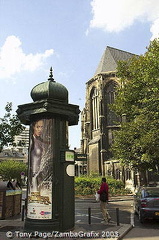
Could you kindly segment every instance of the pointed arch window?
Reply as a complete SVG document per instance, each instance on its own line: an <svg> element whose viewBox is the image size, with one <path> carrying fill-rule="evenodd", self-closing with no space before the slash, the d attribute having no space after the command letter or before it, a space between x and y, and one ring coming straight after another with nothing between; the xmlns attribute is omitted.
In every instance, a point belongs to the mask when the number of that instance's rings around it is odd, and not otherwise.
<svg viewBox="0 0 159 240"><path fill-rule="evenodd" d="M113 104L115 99L116 92L115 92L117 85L117 83L113 81L110 81L106 86L104 90L105 104L105 108L107 123L107 125L111 126L115 124L115 122L120 122L119 117L116 116L114 112L110 109L109 104Z"/></svg>
<svg viewBox="0 0 159 240"><path fill-rule="evenodd" d="M131 169L127 168L125 172L125 176L126 180L131 180Z"/></svg>
<svg viewBox="0 0 159 240"><path fill-rule="evenodd" d="M97 88L93 88L93 89L91 93L91 102L92 118L92 129L95 130L99 128L99 103L98 92Z"/></svg>
<svg viewBox="0 0 159 240"><path fill-rule="evenodd" d="M121 173L120 169L116 169L116 171L115 176L117 180L120 180L120 173Z"/></svg>

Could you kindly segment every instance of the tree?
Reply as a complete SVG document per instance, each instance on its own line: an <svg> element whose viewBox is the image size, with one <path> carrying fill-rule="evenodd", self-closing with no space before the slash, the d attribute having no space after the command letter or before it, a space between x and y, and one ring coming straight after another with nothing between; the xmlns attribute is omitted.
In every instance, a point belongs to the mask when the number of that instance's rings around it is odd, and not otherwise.
<svg viewBox="0 0 159 240"><path fill-rule="evenodd" d="M115 157L119 159L120 158L122 163L129 165L141 171L147 170L148 169L155 170L159 168L159 94L159 39L156 39L151 42L145 54L140 56L136 56L126 62L123 61L118 63L118 76L120 79L120 86L117 90L117 94L115 102L112 108L115 112L117 114L121 116L126 115L126 121L121 122L121 127L118 131L114 132L114 142L112 146L112 151Z"/></svg>
<svg viewBox="0 0 159 240"><path fill-rule="evenodd" d="M15 179L19 182L21 182L21 175L22 171L26 176L27 170L27 165L25 163L17 161L11 160L6 161L8 160L4 161L2 161L0 165L0 175L3 179L4 180Z"/></svg>
<svg viewBox="0 0 159 240"><path fill-rule="evenodd" d="M14 136L19 135L24 129L24 128L20 122L20 121L17 116L18 115L13 115L11 114L12 110L12 103L10 102L8 102L5 108L6 113L5 114L3 118L0 118L0 153L3 149L3 147L8 145L9 144L13 144L14 142Z"/></svg>

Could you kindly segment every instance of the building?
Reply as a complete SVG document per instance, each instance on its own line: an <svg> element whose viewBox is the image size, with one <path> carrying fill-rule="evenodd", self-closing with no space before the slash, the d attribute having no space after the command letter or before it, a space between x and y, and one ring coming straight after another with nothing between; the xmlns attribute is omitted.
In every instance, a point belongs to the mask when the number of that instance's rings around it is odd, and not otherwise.
<svg viewBox="0 0 159 240"><path fill-rule="evenodd" d="M6 146L0 154L0 161L9 160L14 160L21 161L27 163L28 157L29 138L29 128L25 128L22 132L22 133L16 136L15 136L13 145Z"/></svg>
<svg viewBox="0 0 159 240"><path fill-rule="evenodd" d="M118 60L127 60L136 55L128 52L113 48L108 46L104 52L100 62L94 75L86 84L86 98L85 107L81 114L81 130L82 134L81 147L81 152L88 155L88 173L96 173L100 175L110 175L117 179L121 179L125 181L128 186L133 186L138 177L137 173L132 172L130 168L125 169L121 167L119 161L112 159L112 154L109 150L113 139L113 130L120 128L120 123L121 119L114 114L110 109L109 104L113 103L115 98L115 91L116 87L119 83L119 79L116 75L117 69L116 71Z"/></svg>
<svg viewBox="0 0 159 240"><path fill-rule="evenodd" d="M28 149L29 145L29 128L26 127L22 132L22 133L16 136L15 135L14 141L16 145L16 146L20 146L27 147Z"/></svg>
<svg viewBox="0 0 159 240"><path fill-rule="evenodd" d="M77 176L86 175L87 173L87 155L85 154L81 154L81 148L78 149L74 148L75 154L75 176Z"/></svg>

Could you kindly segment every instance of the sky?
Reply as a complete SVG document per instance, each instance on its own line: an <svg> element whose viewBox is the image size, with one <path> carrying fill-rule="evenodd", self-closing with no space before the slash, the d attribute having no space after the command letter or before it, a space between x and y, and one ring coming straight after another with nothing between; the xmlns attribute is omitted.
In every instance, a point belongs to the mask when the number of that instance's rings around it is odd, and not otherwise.
<svg viewBox="0 0 159 240"><path fill-rule="evenodd" d="M78 105L81 111L85 105L86 82L93 77L102 56L107 46L112 47L140 55L145 53L150 41L159 36L159 0L66 0L0 0L0 104L0 117L4 117L4 109L7 102L13 102L13 114L17 110L18 106L27 103L33 102L30 93L33 87L40 83L47 81L51 65L53 69L54 80L67 87L69 94L69 103ZM80 121L78 125L69 127L69 144L71 149L80 147L81 134Z"/></svg>

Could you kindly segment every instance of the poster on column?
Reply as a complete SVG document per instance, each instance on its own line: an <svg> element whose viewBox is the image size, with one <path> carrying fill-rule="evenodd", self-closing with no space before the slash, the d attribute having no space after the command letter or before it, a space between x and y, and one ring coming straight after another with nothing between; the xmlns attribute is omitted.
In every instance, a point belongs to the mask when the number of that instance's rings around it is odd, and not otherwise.
<svg viewBox="0 0 159 240"><path fill-rule="evenodd" d="M52 138L53 130L52 132L54 122L53 119L42 119L32 123L30 127L30 136L29 157L28 180L28 198L27 217L33 219L52 219L52 169L53 147Z"/></svg>

